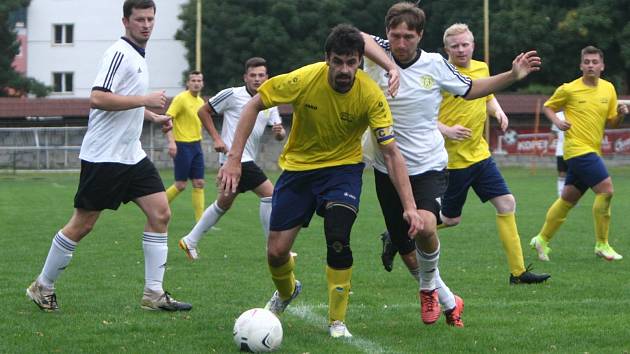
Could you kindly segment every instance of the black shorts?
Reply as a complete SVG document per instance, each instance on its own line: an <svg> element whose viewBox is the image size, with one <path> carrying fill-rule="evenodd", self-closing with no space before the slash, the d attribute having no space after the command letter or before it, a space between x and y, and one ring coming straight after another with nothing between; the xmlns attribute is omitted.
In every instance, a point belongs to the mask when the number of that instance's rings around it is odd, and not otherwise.
<svg viewBox="0 0 630 354"><path fill-rule="evenodd" d="M565 172L565 174L568 170L568 166L566 162L563 157L564 156L556 156L557 167L557 171L560 172Z"/></svg>
<svg viewBox="0 0 630 354"><path fill-rule="evenodd" d="M81 169L79 185L74 200L74 207L87 210L99 211L106 209L117 210L121 203L126 203L140 197L164 191L164 186L158 172L151 161L146 157L135 165L130 165L118 163L94 163L81 160Z"/></svg>
<svg viewBox="0 0 630 354"><path fill-rule="evenodd" d="M242 162L242 168L241 177L237 189L239 193L243 193L252 190L256 188L266 181L268 178L265 174L255 162L252 161Z"/></svg>
<svg viewBox="0 0 630 354"><path fill-rule="evenodd" d="M400 254L405 255L415 249L414 241L408 237L409 224L403 219L403 208L399 197L388 175L374 169L377 195L385 221L387 229L393 242L398 248ZM439 214L441 205L440 201L448 185L448 173L445 169L441 171L430 171L409 177L413 193L417 208L431 212L435 215L437 220L440 221Z"/></svg>

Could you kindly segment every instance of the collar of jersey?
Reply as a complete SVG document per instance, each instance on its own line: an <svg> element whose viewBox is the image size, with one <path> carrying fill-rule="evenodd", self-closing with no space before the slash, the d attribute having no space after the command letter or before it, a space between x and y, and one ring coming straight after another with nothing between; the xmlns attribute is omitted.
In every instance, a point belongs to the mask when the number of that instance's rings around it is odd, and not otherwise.
<svg viewBox="0 0 630 354"><path fill-rule="evenodd" d="M404 63L404 64L398 61L395 56L392 55L392 57L397 65L402 69L405 69L411 66L416 63L419 59L421 55L421 48L417 48L416 54L415 58L407 63Z"/></svg>
<svg viewBox="0 0 630 354"><path fill-rule="evenodd" d="M145 49L141 47L140 47L127 38L123 36L121 38L134 48L144 59L145 55Z"/></svg>

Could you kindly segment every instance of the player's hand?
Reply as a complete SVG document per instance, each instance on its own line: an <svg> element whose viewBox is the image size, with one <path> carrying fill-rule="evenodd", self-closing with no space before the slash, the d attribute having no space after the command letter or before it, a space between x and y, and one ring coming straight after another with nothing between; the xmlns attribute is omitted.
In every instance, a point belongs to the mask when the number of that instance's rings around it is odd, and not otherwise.
<svg viewBox="0 0 630 354"><path fill-rule="evenodd" d="M168 153L171 158L175 158L175 157L177 153L177 145L173 142L174 143L169 143L168 148Z"/></svg>
<svg viewBox="0 0 630 354"><path fill-rule="evenodd" d="M155 114L154 116L153 114L153 122L157 123L162 125L161 129L163 133L167 133L169 131L173 129L172 121L171 117L164 115Z"/></svg>
<svg viewBox="0 0 630 354"><path fill-rule="evenodd" d="M272 127L272 131L277 141L278 140L282 140L285 138L286 134L286 132L282 124L278 123L280 124L274 124Z"/></svg>
<svg viewBox="0 0 630 354"><path fill-rule="evenodd" d="M541 63L541 59L535 50L519 54L514 60L512 64L512 74L517 81L522 79L532 72L540 70Z"/></svg>
<svg viewBox="0 0 630 354"><path fill-rule="evenodd" d="M164 89L160 91L157 91L153 92L146 96L145 97L145 105L146 107L155 108L164 108L167 100Z"/></svg>
<svg viewBox="0 0 630 354"><path fill-rule="evenodd" d="M459 125L454 125L445 129L444 134L450 139L460 141L465 139L469 139L472 135L472 130L463 126Z"/></svg>
<svg viewBox="0 0 630 354"><path fill-rule="evenodd" d="M507 130L509 123L508 117L506 115L502 110L498 110L500 111L495 112L496 117L500 127L501 131L504 132Z"/></svg>
<svg viewBox="0 0 630 354"><path fill-rule="evenodd" d="M624 115L628 114L629 110L629 108L627 104L619 103L618 102L617 111L619 115Z"/></svg>
<svg viewBox="0 0 630 354"><path fill-rule="evenodd" d="M571 123L567 122L569 121L557 119L559 120L553 122L561 131L566 131L570 129L571 125Z"/></svg>
<svg viewBox="0 0 630 354"><path fill-rule="evenodd" d="M214 149L215 152L222 153L227 153L228 151L226 144L220 139L216 140L215 140L213 145Z"/></svg>
<svg viewBox="0 0 630 354"><path fill-rule="evenodd" d="M217 185L219 192L227 196L231 194L235 194L240 180L241 172L241 165L240 161L235 161L228 159L224 165L220 168L216 178L217 178Z"/></svg>
<svg viewBox="0 0 630 354"><path fill-rule="evenodd" d="M387 75L388 77L388 88L387 93L393 98L396 96L399 88L400 82L400 78L399 73L397 68L396 68L389 70Z"/></svg>
<svg viewBox="0 0 630 354"><path fill-rule="evenodd" d="M404 220L410 225L408 232L408 236L413 240L419 232L424 229L424 221L416 209L411 210L405 211L404 210L403 215Z"/></svg>

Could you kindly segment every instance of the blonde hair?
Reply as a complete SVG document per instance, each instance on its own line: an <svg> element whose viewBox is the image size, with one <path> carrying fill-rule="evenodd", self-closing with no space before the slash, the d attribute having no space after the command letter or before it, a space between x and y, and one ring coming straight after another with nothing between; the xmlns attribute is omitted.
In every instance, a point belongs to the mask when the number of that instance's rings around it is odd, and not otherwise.
<svg viewBox="0 0 630 354"><path fill-rule="evenodd" d="M447 43L447 39L449 36L453 36L458 35L464 33L469 33L471 39L474 43L474 38L473 34L469 29L467 25L462 23L455 23L446 29L443 36L443 42L446 47Z"/></svg>

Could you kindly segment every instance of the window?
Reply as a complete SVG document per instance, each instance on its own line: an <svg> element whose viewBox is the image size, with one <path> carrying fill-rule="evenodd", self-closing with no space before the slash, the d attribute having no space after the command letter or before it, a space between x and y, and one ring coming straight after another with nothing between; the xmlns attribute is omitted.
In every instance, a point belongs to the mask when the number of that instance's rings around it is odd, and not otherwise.
<svg viewBox="0 0 630 354"><path fill-rule="evenodd" d="M69 93L73 92L73 72L53 72L53 93Z"/></svg>
<svg viewBox="0 0 630 354"><path fill-rule="evenodd" d="M74 24L53 24L53 44L61 45L62 44L72 44L74 39L73 32Z"/></svg>

